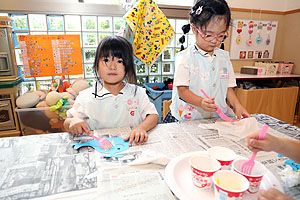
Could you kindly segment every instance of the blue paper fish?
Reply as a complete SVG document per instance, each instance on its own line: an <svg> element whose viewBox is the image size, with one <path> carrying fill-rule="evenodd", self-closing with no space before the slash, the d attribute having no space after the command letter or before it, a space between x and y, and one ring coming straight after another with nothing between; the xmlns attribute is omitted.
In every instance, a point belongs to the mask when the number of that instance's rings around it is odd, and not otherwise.
<svg viewBox="0 0 300 200"><path fill-rule="evenodd" d="M94 139L95 140L91 140L85 143L73 143L74 149L77 150L82 147L92 147L99 152L106 154L110 154L109 155L105 155L105 157L115 157L120 158L124 156L125 155L115 155L118 153L126 150L129 149L129 141L124 141L123 138L118 137L115 137L111 138L107 138L113 145L111 149L106 150L99 148L99 144L100 145L98 141Z"/></svg>

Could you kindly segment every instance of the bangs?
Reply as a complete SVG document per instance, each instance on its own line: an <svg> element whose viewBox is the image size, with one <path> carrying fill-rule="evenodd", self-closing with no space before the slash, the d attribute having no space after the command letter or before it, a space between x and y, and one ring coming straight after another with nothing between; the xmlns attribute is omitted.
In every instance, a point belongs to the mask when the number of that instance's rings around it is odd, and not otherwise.
<svg viewBox="0 0 300 200"><path fill-rule="evenodd" d="M100 56L101 58L106 57L111 57L109 56L120 58L125 59L124 57L125 49L121 46L119 41L113 39L113 38L104 42L103 46L102 47L103 50L100 52Z"/></svg>

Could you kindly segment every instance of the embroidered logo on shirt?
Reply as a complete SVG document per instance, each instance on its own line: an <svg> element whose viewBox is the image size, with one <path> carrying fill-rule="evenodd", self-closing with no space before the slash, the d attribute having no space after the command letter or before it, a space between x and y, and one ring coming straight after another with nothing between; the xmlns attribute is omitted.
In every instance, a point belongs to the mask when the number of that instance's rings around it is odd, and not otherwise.
<svg viewBox="0 0 300 200"><path fill-rule="evenodd" d="M132 116L134 116L135 112L133 111L131 111L130 114Z"/></svg>
<svg viewBox="0 0 300 200"><path fill-rule="evenodd" d="M221 68L220 71L220 79L228 79L229 78L229 74L227 68L225 67L226 68Z"/></svg>

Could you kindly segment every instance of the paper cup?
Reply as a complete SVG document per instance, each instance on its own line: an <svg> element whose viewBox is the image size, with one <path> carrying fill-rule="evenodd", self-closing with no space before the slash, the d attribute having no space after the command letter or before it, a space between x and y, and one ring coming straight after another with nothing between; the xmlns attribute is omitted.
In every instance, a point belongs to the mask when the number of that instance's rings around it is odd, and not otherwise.
<svg viewBox="0 0 300 200"><path fill-rule="evenodd" d="M231 200L240 200L244 198L245 193L249 187L249 183L247 179L243 176L237 173L237 172L226 170L222 170L215 173L212 178L214 185L215 200L224 200L222 199Z"/></svg>
<svg viewBox="0 0 300 200"><path fill-rule="evenodd" d="M226 169L229 170L231 169L231 165L233 161L236 157L236 155L234 151L228 148L223 147L219 146L215 146L217 147L213 147L207 150L210 156L211 156L220 162L222 169Z"/></svg>
<svg viewBox="0 0 300 200"><path fill-rule="evenodd" d="M236 172L244 176L248 180L250 185L248 190L246 191L252 194L254 194L258 192L263 176L266 171L264 165L259 162L255 161L255 164L252 170L251 175L243 173L241 170L244 162L249 161L246 159L238 159L240 160L236 160L233 162L232 169Z"/></svg>
<svg viewBox="0 0 300 200"><path fill-rule="evenodd" d="M199 188L204 189L206 190L211 188L212 184L212 177L215 172L221 169L221 166L219 162L215 159L211 157L204 155L195 155L190 158L189 161L191 167L193 184Z"/></svg>

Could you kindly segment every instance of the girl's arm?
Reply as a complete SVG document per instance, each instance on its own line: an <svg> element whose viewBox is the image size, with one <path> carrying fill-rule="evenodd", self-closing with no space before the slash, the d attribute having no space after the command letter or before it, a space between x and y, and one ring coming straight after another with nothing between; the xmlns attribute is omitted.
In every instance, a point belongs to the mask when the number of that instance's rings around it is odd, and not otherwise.
<svg viewBox="0 0 300 200"><path fill-rule="evenodd" d="M276 146L275 150L276 152L289 158L300 164L300 153L299 155L300 149L300 142L299 140L295 140L284 138L278 138L278 146Z"/></svg>
<svg viewBox="0 0 300 200"><path fill-rule="evenodd" d="M198 107L200 107L206 111L211 112L215 112L217 109L217 107L214 102L214 97L213 99L203 98L195 94L191 91L190 91L188 86L177 86L178 93L179 97L188 103L194 105Z"/></svg>
<svg viewBox="0 0 300 200"><path fill-rule="evenodd" d="M124 142L125 141L129 140L129 146L132 146L132 143L135 142L135 144L142 144L148 140L148 136L147 131L148 131L155 127L158 122L159 118L160 117L156 114L148 114L142 123L141 123L135 128L134 128L128 136L124 138Z"/></svg>
<svg viewBox="0 0 300 200"><path fill-rule="evenodd" d="M255 152L262 151L273 151L285 156L291 159L300 164L300 153L299 155L300 149L300 141L291 139L276 137L270 134L266 134L264 140L258 140L258 136L260 131L256 131L254 132L249 134L246 139L247 141L247 145L250 150Z"/></svg>
<svg viewBox="0 0 300 200"><path fill-rule="evenodd" d="M140 128L146 131L146 132L150 130L156 126L159 120L159 116L155 114L150 114L148 115L147 115L143 122L136 127L136 128Z"/></svg>
<svg viewBox="0 0 300 200"><path fill-rule="evenodd" d="M238 99L238 98L232 88L228 88L227 91L227 100L229 101L230 105L232 105L235 112L237 116L238 120L241 119L242 115L245 119L246 118L250 117L250 115L247 111L241 104Z"/></svg>

